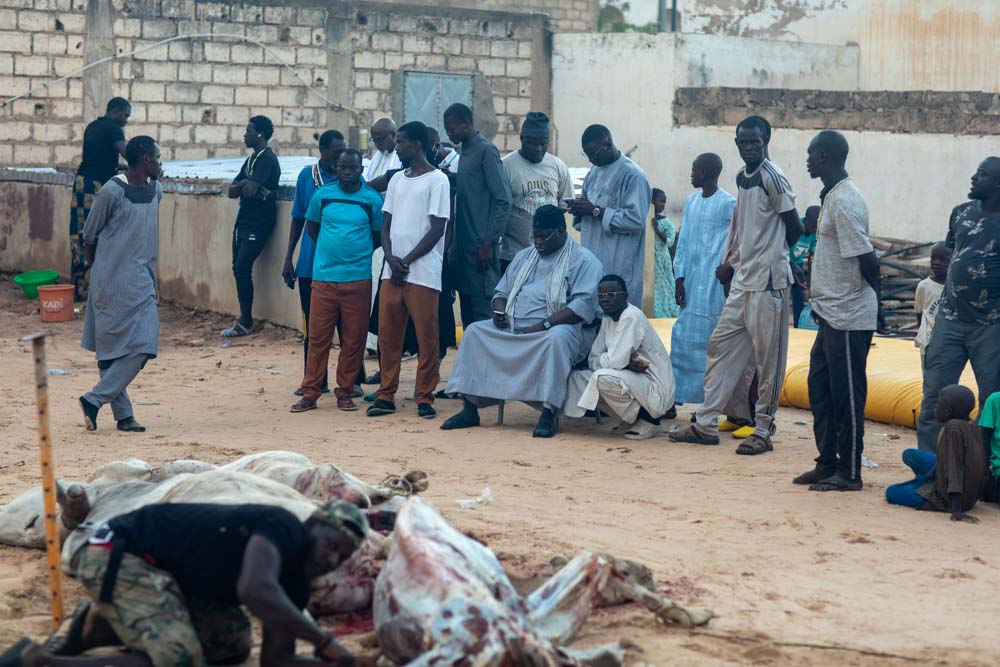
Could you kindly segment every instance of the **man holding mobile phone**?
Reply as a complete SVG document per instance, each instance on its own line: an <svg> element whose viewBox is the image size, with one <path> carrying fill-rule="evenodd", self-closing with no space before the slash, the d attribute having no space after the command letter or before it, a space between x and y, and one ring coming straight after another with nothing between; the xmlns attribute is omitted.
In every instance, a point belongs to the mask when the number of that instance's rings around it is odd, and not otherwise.
<svg viewBox="0 0 1000 667"><path fill-rule="evenodd" d="M594 321L597 311L595 296L602 271L600 261L567 235L565 210L546 204L535 211L532 232L533 245L519 252L498 284L492 300L492 322L478 322L466 328L445 393L463 398L463 410L442 423L442 430L471 428L480 425L478 409L505 400L522 401L541 411L532 437L551 438L557 430L557 416L566 399L568 378L573 366L587 354L588 343L582 329L583 323Z"/></svg>
<svg viewBox="0 0 1000 667"><path fill-rule="evenodd" d="M581 140L584 154L593 165L584 180L581 197L568 204L574 216L574 225L580 232L582 245L596 255L607 273L620 275L629 286L629 302L642 309L646 222L653 194L644 171L615 146L610 130L602 125L590 125L584 132Z"/></svg>

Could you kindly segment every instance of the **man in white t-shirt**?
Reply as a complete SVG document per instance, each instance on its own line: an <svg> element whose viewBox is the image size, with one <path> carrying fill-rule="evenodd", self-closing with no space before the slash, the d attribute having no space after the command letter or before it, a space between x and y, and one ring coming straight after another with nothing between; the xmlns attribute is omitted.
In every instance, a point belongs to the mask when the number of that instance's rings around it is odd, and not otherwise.
<svg viewBox="0 0 1000 667"><path fill-rule="evenodd" d="M381 277L379 320L381 383L374 402L367 412L369 417L390 414L396 411L394 399L398 386L403 343L408 318L412 319L418 341L418 366L416 380L416 398L419 416L430 419L437 416L433 406L435 388L438 382L440 361L438 346L438 301L441 288L445 226L450 214L450 186L447 176L427 162L428 130L424 124L416 121L402 125L396 133L396 153L411 166L390 180L385 197L381 242L386 261Z"/></svg>
<svg viewBox="0 0 1000 667"><path fill-rule="evenodd" d="M543 112L528 112L520 131L521 149L502 158L502 163L510 184L512 205L506 228L501 241L500 258L500 270L502 275L518 252L532 245L532 222L535 211L543 205L559 206L562 200L574 198L572 180L568 168L562 160L547 152L550 140L549 119Z"/></svg>
<svg viewBox="0 0 1000 667"><path fill-rule="evenodd" d="M879 261L868 236L869 214L866 202L845 168L849 150L847 139L839 132L827 130L817 134L808 147L807 168L811 177L821 179L824 187L820 194L822 204L817 227L817 244L811 268L811 304L813 317L820 327L811 351L808 381L809 402L814 419L813 429L819 455L813 469L795 478L793 483L807 485L814 491L856 491L862 489L861 466L864 429L864 412L867 394L866 363L878 316Z"/></svg>

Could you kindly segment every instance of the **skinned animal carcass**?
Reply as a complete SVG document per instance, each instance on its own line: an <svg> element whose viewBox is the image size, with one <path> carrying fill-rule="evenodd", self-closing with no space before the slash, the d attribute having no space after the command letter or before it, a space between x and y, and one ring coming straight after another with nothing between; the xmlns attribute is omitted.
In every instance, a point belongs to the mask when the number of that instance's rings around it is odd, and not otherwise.
<svg viewBox="0 0 1000 667"><path fill-rule="evenodd" d="M397 517L389 557L376 583L374 606L375 625L380 646L390 661L410 667L425 667L445 665L567 667L594 664L593 654L566 649L594 608L606 599L631 599L643 604L661 620L686 626L704 625L713 616L709 611L683 608L632 580L615 559L592 553L581 553L527 598L519 596L490 549L453 529L430 504L418 498L408 499ZM622 654L611 649L600 654L601 664L620 664Z"/></svg>
<svg viewBox="0 0 1000 667"><path fill-rule="evenodd" d="M413 473L390 484L369 485L331 465L313 465L303 456L286 452L266 452L247 457L221 467L190 460L173 461L155 469L136 459L110 463L99 469L86 484L59 484L59 502L61 511L63 568L72 577L71 558L90 535L88 530L73 530L85 521L90 525L97 525L146 505L171 502L225 504L266 504L284 508L303 520L309 517L322 502L346 496L346 500L367 508L376 500L379 504L365 511L373 519L378 519L381 510L398 506L397 495L427 488L426 475ZM309 610L314 616L370 610L376 577L388 550L388 538L373 530L355 553L336 570L313 582ZM25 493L0 509L0 542L35 548L45 547L41 491L37 489Z"/></svg>
<svg viewBox="0 0 1000 667"><path fill-rule="evenodd" d="M246 456L222 466L191 460L175 460L154 468L138 458L112 462L99 468L84 485L59 482L61 512L65 528L70 530L83 521L81 515L102 504L114 511L108 518L154 502L244 502L225 485L219 494L211 494L207 485L203 492L213 495L214 500L196 501L183 498L183 494L173 493L177 500L147 500L152 487L184 474L193 475L216 471L242 473L276 482L317 503L338 499L364 507L397 512L404 497L427 489L427 475L415 470L403 476L391 476L378 485L368 484L331 464L314 464L305 456L287 451L270 451ZM45 548L42 491L36 488L20 495L9 503L0 507L0 543L35 548ZM114 502L104 502L103 498L110 495Z"/></svg>

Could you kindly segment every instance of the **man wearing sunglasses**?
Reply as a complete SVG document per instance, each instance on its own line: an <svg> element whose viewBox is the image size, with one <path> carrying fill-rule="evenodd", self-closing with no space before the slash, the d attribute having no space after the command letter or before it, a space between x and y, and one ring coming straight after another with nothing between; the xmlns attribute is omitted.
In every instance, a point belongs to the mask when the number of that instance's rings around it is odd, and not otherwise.
<svg viewBox="0 0 1000 667"><path fill-rule="evenodd" d="M445 393L463 398L463 410L442 424L442 430L468 428L480 425L478 408L495 404L502 400L520 400L542 411L533 433L533 437L548 438L556 434L556 417L566 400L567 380L574 365L589 350L581 325L593 320L596 313L595 295L603 271L600 263L593 254L567 236L564 209L544 204L533 216L532 245L517 254L497 286L492 301L493 317L491 322L476 322L465 330Z"/></svg>
<svg viewBox="0 0 1000 667"><path fill-rule="evenodd" d="M660 432L660 420L673 405L676 386L670 359L663 343L642 311L629 303L629 295L625 281L619 276L610 274L603 277L598 286L598 302L603 314L600 330L589 354L587 370L574 370L569 377L565 414L570 417L583 417L588 410L600 410L613 414L629 425L624 434L624 438L638 440L652 438Z"/></svg>
<svg viewBox="0 0 1000 667"><path fill-rule="evenodd" d="M574 226L580 230L582 245L593 252L607 271L623 277L627 284L631 286L629 302L638 307L642 308L646 221L652 198L652 191L645 174L635 163L616 148L609 129L602 125L590 125L582 135L583 153L593 166L584 179L581 198L569 202L569 208L574 217Z"/></svg>

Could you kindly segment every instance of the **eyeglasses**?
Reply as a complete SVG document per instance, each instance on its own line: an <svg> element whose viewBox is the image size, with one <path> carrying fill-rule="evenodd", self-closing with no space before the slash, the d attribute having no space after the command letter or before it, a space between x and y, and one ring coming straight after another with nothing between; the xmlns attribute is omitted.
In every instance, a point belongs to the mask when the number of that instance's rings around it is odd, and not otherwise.
<svg viewBox="0 0 1000 667"><path fill-rule="evenodd" d="M610 146L607 144L602 144L601 146L589 154L585 151L581 151L580 155L587 158L590 160L596 158L603 153L608 150L610 150Z"/></svg>
<svg viewBox="0 0 1000 667"><path fill-rule="evenodd" d="M625 294L625 292L619 291L613 291L609 292L598 292L596 296L600 299L612 299L616 298L619 294Z"/></svg>
<svg viewBox="0 0 1000 667"><path fill-rule="evenodd" d="M533 240L544 242L548 242L552 238L560 231L558 229L547 234L541 234L533 232L532 235Z"/></svg>

